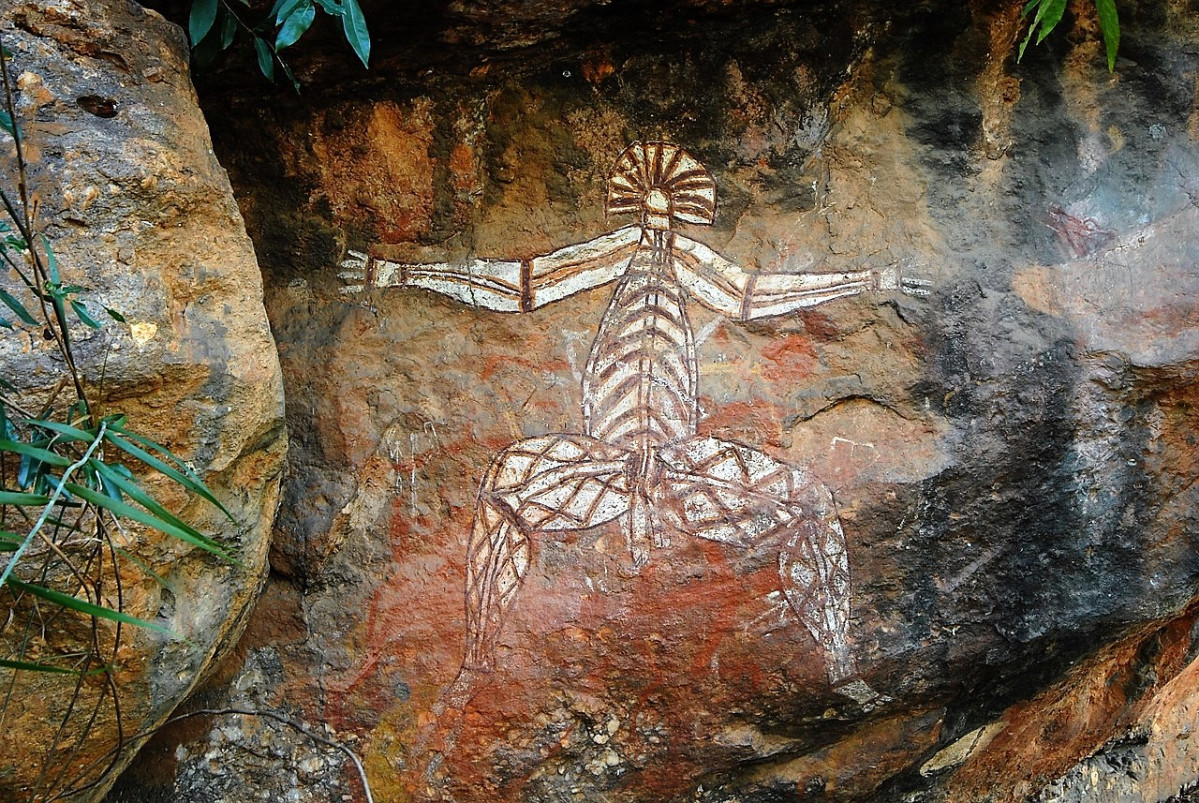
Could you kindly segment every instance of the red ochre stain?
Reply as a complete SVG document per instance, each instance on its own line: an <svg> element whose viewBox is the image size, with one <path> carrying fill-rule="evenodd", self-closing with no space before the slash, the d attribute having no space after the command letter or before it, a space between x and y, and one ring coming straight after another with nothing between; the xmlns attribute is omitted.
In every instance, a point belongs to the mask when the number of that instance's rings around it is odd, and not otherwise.
<svg viewBox="0 0 1199 803"><path fill-rule="evenodd" d="M780 406L761 401L736 402L718 406L709 400L705 400L702 405L711 411L702 423L703 433L755 444L770 444L775 442L780 432L780 422L784 420L785 412Z"/></svg>
<svg viewBox="0 0 1199 803"><path fill-rule="evenodd" d="M762 367L762 376L770 381L776 381L806 377L812 373L818 362L817 356L806 336L798 335L790 335L762 347L761 354L765 361Z"/></svg>
<svg viewBox="0 0 1199 803"><path fill-rule="evenodd" d="M488 382L496 373L513 370L514 366L519 367L521 373L535 376L539 376L544 372L564 371L569 369L569 365L566 361L561 359L548 361L518 357L511 355L494 355L486 358L480 374L481 381Z"/></svg>

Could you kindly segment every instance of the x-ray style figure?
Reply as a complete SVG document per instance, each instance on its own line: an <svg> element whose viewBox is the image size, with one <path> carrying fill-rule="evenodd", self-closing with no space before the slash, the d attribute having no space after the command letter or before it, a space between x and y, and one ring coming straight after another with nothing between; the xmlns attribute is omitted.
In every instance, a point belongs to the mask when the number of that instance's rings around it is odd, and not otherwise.
<svg viewBox="0 0 1199 803"><path fill-rule="evenodd" d="M828 678L836 687L858 674L847 636L850 613L850 578L846 541L833 497L827 487L804 468L783 463L751 447L699 433L697 348L686 310L690 300L738 321L778 316L869 291L898 291L925 296L927 282L902 277L896 268L820 274L747 271L675 230L675 223L711 225L715 212L715 182L710 172L680 146L661 142L636 142L619 157L609 177L606 213L638 215L637 223L546 255L517 261L477 259L464 264L398 264L353 251L342 265L350 294L366 287L412 287L430 289L469 304L503 312L527 312L588 289L615 282L616 287L595 337L582 379L583 430L519 440L498 454L482 479L468 548L466 588L467 644L462 673L491 669L500 630L528 571L533 543L620 520L634 568L643 566L673 531L743 548L777 548L778 574L787 605L825 652Z"/></svg>

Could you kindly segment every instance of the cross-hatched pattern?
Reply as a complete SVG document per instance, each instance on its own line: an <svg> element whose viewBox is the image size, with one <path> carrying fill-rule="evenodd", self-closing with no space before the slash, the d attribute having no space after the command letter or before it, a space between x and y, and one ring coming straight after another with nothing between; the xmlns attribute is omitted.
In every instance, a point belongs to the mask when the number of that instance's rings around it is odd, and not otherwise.
<svg viewBox="0 0 1199 803"><path fill-rule="evenodd" d="M481 495L491 505L503 506L517 525L527 530L549 531L586 529L614 519L628 508L629 487L626 467L631 456L628 451L584 435L558 434L520 441L504 450L497 458L481 490Z"/></svg>

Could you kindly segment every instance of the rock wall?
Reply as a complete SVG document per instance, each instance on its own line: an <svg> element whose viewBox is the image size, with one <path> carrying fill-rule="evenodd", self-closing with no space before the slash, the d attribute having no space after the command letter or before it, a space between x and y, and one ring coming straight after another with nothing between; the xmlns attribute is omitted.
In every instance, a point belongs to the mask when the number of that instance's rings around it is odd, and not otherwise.
<svg viewBox="0 0 1199 803"><path fill-rule="evenodd" d="M119 544L162 579L165 587L128 559L118 558L127 612L172 629L175 638L127 627L113 677L119 691L119 710L105 700L101 675L84 683L72 708L76 678L0 671L5 697L5 751L0 763L0 800L22 801L97 782L80 800L100 799L116 774L99 777L121 735L128 741L117 767L127 764L139 734L160 725L217 659L237 642L265 577L267 549L285 455L281 375L262 302L261 274L223 169L218 164L189 77L186 44L177 27L130 1L9 3L0 6L0 32L16 86L16 112L25 137L31 190L39 205L37 224L53 245L65 283L82 285L94 316L106 305L120 311L127 323L108 322L101 330L75 329L76 358L94 400L107 412L124 411L132 430L157 440L194 466L238 521L233 525L203 500L187 498L169 483L146 480L159 500L238 553L242 566L233 566L128 521ZM61 372L40 332L0 333L3 376L30 406L44 404ZM75 647L71 616L43 608L53 648L67 654ZM21 610L0 629L0 655L11 659L28 635ZM6 136L0 160L8 193L17 186L11 139Z"/></svg>
<svg viewBox="0 0 1199 803"><path fill-rule="evenodd" d="M1108 75L1087 4L1076 4L1060 32L1014 65L1020 3L670 5L563 3L561 23L535 14L506 29L524 5L446 4L411 37L380 7L377 72L353 85L302 53L303 97L241 100L217 77L208 111L264 269L267 302L286 382L292 457L271 559L277 573L235 658L195 704L279 710L356 745L380 800L537 801L883 801L1162 800L1199 776L1189 742L1197 579L1194 468L1199 131L1195 10L1186 2L1122 3L1121 60ZM631 141L679 143L715 176L715 223L678 229L753 274L896 273L929 282L927 298L882 288L750 323L702 306L700 285L688 278L702 442L664 451L649 476L581 462L612 489L644 479L670 545L650 543L648 562L635 572L622 517L598 527L533 527L531 485L492 505L490 537L470 539L480 487L496 491L516 465L582 464L544 436L583 432L587 359L614 284L515 315L410 286L345 294L338 266L354 249L384 261L498 271L477 259L529 260L637 221L604 214L609 170ZM161 738L115 799L252 800L263 794L315 801L358 795L350 766L282 725L248 717L200 721ZM462 674L469 615L487 621L486 593L517 595L493 646ZM556 515L594 493L575 474L546 481L539 504ZM704 538L683 498L724 506ZM778 556L802 542L810 553L780 579ZM844 531L848 592L839 573L833 521ZM744 481L769 469L802 490ZM857 669L834 671L841 636ZM703 450L715 442L742 444L718 459ZM800 624L803 610L827 613L826 625ZM542 450L522 459L504 451L516 442ZM488 564L486 543L517 544ZM587 459L628 460L590 445Z"/></svg>

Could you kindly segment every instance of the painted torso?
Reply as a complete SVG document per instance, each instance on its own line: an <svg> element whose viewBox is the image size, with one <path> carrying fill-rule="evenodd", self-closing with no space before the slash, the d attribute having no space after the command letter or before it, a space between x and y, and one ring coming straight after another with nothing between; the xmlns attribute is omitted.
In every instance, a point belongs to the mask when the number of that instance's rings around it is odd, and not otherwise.
<svg viewBox="0 0 1199 803"><path fill-rule="evenodd" d="M644 462L659 446L696 434L697 418L697 371L694 337L685 311L685 292L675 275L672 252L674 235L668 231L643 229L642 241L605 312L591 350L583 380L585 433L602 441L627 448L641 456Z"/></svg>

